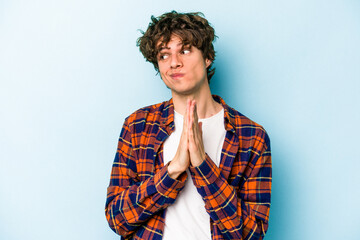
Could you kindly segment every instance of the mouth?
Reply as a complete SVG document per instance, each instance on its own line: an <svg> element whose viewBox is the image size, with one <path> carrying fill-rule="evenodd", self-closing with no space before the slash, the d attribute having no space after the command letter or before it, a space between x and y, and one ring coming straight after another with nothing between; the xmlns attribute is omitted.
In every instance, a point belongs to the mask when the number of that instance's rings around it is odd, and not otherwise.
<svg viewBox="0 0 360 240"><path fill-rule="evenodd" d="M170 75L172 79L173 78L175 79L183 77L185 75L182 73L175 73Z"/></svg>

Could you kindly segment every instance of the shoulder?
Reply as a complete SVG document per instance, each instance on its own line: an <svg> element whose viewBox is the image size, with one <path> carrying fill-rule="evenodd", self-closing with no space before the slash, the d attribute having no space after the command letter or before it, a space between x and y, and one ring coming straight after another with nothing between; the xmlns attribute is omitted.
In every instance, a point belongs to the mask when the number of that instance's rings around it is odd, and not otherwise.
<svg viewBox="0 0 360 240"><path fill-rule="evenodd" d="M240 140L247 140L251 139L256 142L260 142L270 147L270 140L268 135L264 127L238 111L231 107L227 105L226 106L230 121L234 129Z"/></svg>
<svg viewBox="0 0 360 240"><path fill-rule="evenodd" d="M246 129L253 129L258 130L262 132L266 132L265 131L264 127L251 119L233 108L229 107L229 114L233 117L233 121L235 126L237 130Z"/></svg>
<svg viewBox="0 0 360 240"><path fill-rule="evenodd" d="M127 117L126 116L125 122L130 128L134 127L139 128L143 127L147 124L153 124L160 123L162 119L168 115L169 115L170 101L163 101L165 102L158 103L143 107L135 111Z"/></svg>

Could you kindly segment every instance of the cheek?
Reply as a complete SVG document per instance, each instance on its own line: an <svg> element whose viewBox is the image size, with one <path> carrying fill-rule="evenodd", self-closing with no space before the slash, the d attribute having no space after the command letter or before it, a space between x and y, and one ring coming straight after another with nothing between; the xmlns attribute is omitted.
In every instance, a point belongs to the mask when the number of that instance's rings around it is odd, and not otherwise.
<svg viewBox="0 0 360 240"><path fill-rule="evenodd" d="M165 74L167 70L165 66L162 64L158 64L158 68L160 75L164 75Z"/></svg>
<svg viewBox="0 0 360 240"><path fill-rule="evenodd" d="M164 66L162 66L158 65L158 67L160 78L164 81L165 85L167 81L166 69L164 69Z"/></svg>
<svg viewBox="0 0 360 240"><path fill-rule="evenodd" d="M206 65L204 63L200 62L197 64L196 64L193 70L195 74L196 73L198 75L204 75L206 72Z"/></svg>

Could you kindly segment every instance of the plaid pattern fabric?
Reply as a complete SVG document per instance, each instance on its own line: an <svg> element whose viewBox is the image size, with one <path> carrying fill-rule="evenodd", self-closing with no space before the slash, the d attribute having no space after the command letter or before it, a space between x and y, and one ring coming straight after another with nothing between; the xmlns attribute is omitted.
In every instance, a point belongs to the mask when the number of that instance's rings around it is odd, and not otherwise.
<svg viewBox="0 0 360 240"><path fill-rule="evenodd" d="M140 109L126 118L119 139L117 151L112 169L105 210L109 226L124 239L162 239L166 208L173 203L184 186L186 180L191 181L184 172L177 180L170 178L167 172L167 167L163 162L163 144L165 140L174 130L174 107L172 100ZM224 119L226 135L222 151L220 164L218 168L208 156L200 166L190 168L192 180L203 200L206 210L210 216L211 231L212 239L263 239L268 226L270 203L272 170L271 163L270 141L263 127L257 124L230 107L218 96L213 96L216 101L222 104L224 111Z"/></svg>

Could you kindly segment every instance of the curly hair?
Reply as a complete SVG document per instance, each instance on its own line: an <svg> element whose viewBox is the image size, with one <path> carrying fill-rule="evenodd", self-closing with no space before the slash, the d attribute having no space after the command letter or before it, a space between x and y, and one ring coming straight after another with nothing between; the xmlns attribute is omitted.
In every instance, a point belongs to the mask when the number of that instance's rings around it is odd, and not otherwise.
<svg viewBox="0 0 360 240"><path fill-rule="evenodd" d="M157 72L159 71L157 58L160 48L160 46L165 45L171 40L171 36L175 35L181 39L184 45L188 45L196 47L202 52L204 59L208 59L213 62L207 68L207 77L209 82L215 72L215 68L211 68L215 59L215 52L213 42L216 37L214 29L205 18L203 14L199 12L189 13L179 13L175 11L171 11L158 17L151 16L151 21L146 31L147 32L140 31L143 35L137 39L137 45L140 49L141 52L148 62L151 62Z"/></svg>

